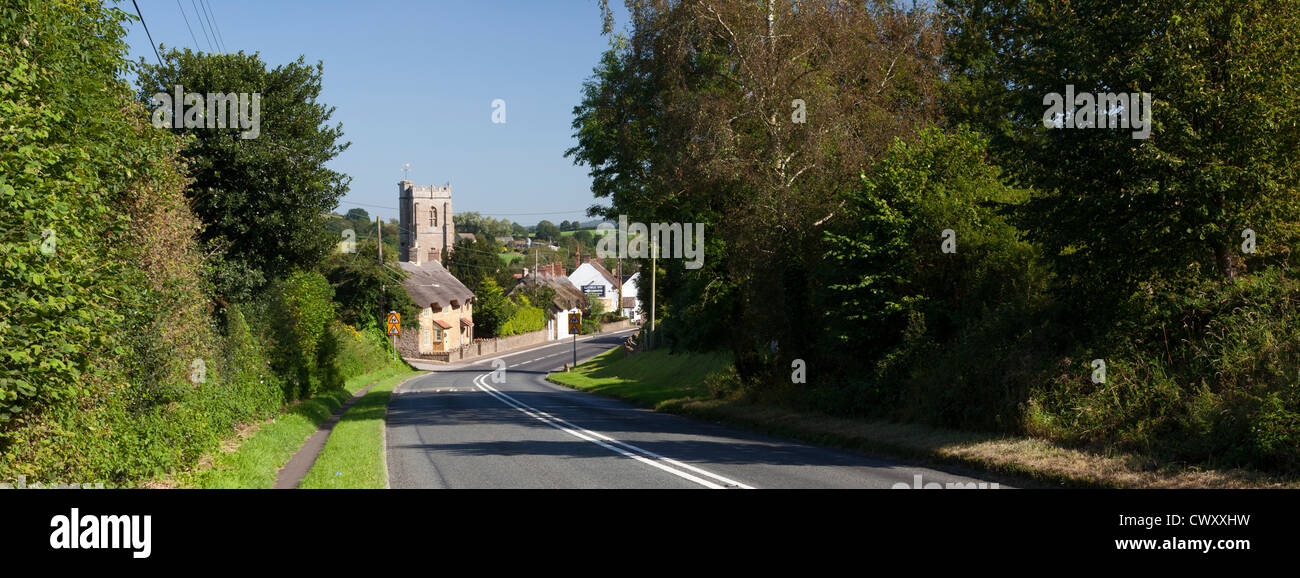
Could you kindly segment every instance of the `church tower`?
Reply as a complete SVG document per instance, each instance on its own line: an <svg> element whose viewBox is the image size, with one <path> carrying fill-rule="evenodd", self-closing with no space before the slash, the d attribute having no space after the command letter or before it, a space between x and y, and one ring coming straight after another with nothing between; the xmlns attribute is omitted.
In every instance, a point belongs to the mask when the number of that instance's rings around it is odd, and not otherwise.
<svg viewBox="0 0 1300 578"><path fill-rule="evenodd" d="M421 264L433 261L441 263L452 248L456 237L452 218L451 185L419 187L407 180L399 181L400 234L399 239L399 261Z"/></svg>

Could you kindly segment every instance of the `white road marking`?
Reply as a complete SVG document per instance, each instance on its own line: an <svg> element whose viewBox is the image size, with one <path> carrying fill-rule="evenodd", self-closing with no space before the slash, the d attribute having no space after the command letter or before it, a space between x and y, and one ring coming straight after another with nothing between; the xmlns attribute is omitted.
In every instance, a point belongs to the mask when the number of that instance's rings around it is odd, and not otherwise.
<svg viewBox="0 0 1300 578"><path fill-rule="evenodd" d="M581 439L588 441L615 452L712 489L724 489L728 486L746 489L753 489L752 487L691 465L676 461L594 431L580 427L523 403L487 384L485 379L489 374L477 376L473 381L481 390L506 404L536 419ZM670 466L665 463L721 481L725 486L714 483Z"/></svg>

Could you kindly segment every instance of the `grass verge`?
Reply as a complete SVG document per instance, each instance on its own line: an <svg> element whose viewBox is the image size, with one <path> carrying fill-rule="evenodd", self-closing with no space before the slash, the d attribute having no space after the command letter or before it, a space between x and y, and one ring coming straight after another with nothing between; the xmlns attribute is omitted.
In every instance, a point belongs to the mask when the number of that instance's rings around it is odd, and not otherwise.
<svg viewBox="0 0 1300 578"><path fill-rule="evenodd" d="M731 361L727 354L692 354L672 355L662 350L652 351L626 356L622 347L617 347L578 366L574 371L550 374L547 380L585 391L620 398L641 406L659 409L667 405L678 405L685 402L708 399L710 394L703 381L709 374L724 368Z"/></svg>
<svg viewBox="0 0 1300 578"><path fill-rule="evenodd" d="M239 436L223 445L222 451L204 458L196 469L176 476L174 484L181 487L229 489L234 488L254 489L273 487L279 470L301 447L304 442L344 403L356 392L372 382L412 373L403 365L391 365L374 372L354 377L346 382L344 389L328 392L300 402L277 417L259 425L246 427Z"/></svg>
<svg viewBox="0 0 1300 578"><path fill-rule="evenodd" d="M396 384L422 372L407 370L383 378L344 413L309 472L300 484L298 488L319 489L381 489L387 486L384 439L384 430L387 406Z"/></svg>
<svg viewBox="0 0 1300 578"><path fill-rule="evenodd" d="M845 449L973 468L1023 480L1019 485L1120 488L1300 488L1300 481L1284 479L1249 470L1215 470L1159 463L1142 456L1119 453L1100 453L1064 447L1039 438L1011 437L935 428L926 425L856 420L741 401L712 399L703 381L708 374L726 367L727 357L720 355L688 354L671 355L661 350L626 356L621 347L595 357L570 372L549 374L548 381L586 391L619 398L643 407L723 423L776 436Z"/></svg>

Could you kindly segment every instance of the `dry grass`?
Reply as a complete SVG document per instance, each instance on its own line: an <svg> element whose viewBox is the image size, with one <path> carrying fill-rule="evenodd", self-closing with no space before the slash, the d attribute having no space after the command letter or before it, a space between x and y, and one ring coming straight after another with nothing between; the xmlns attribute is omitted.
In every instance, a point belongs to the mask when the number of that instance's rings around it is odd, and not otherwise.
<svg viewBox="0 0 1300 578"><path fill-rule="evenodd" d="M194 471L206 470L212 467L218 455L234 453L248 439L258 432L262 427L275 421L278 415L269 418L259 423L247 423L236 426L234 436L222 442L217 452L205 455L195 466Z"/></svg>
<svg viewBox="0 0 1300 578"><path fill-rule="evenodd" d="M223 441L217 451L206 454L198 461L194 467L187 470L186 474L192 474L204 471L212 468L218 455L235 453L243 443L254 435L264 426L274 422L278 416L273 416L259 423L247 423L236 426L234 436ZM178 481L171 475L156 477L141 483L137 486L144 489L172 489L188 487L188 485Z"/></svg>
<svg viewBox="0 0 1300 578"><path fill-rule="evenodd" d="M669 404L660 410L731 423L810 442L962 465L1011 475L1044 486L1138 488L1300 488L1300 481L1275 477L1248 470L1207 470L1155 462L1149 458L1119 453L1105 454L1060 446L1038 438L1014 438L933 428L921 425L861 421L732 401L709 400Z"/></svg>

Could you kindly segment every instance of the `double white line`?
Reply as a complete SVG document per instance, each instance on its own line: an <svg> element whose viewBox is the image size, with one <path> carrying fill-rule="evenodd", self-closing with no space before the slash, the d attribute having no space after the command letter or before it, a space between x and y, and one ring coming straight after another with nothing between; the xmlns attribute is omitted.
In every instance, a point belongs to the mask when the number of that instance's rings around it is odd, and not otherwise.
<svg viewBox="0 0 1300 578"><path fill-rule="evenodd" d="M487 383L488 372L473 379L473 383L482 391L531 417L576 437L593 443L619 454L712 489L725 489L730 488L753 489L752 487L691 465L676 461L594 431L585 429L532 407L496 389Z"/></svg>

